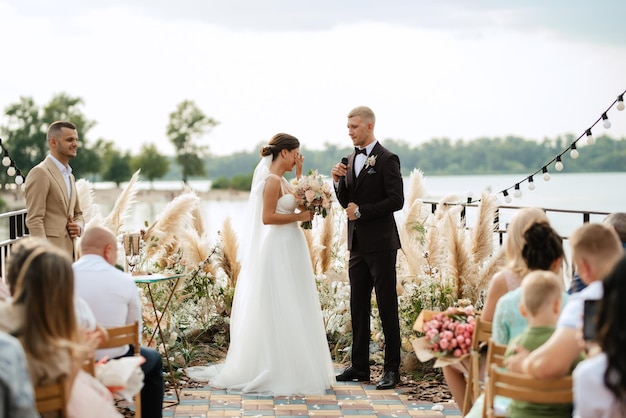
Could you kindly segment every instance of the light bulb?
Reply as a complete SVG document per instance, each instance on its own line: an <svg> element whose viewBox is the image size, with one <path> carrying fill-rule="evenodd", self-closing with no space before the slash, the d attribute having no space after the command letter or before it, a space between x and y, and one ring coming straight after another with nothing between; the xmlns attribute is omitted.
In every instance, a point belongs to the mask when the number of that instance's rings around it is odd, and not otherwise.
<svg viewBox="0 0 626 418"><path fill-rule="evenodd" d="M611 123L606 114L605 112L602 116L603 124L604 128L608 129L611 127Z"/></svg>
<svg viewBox="0 0 626 418"><path fill-rule="evenodd" d="M2 166L3 164L6 168L7 167L11 165L11 158L7 155L5 155L2 160Z"/></svg>
<svg viewBox="0 0 626 418"><path fill-rule="evenodd" d="M558 171L562 171L564 167L563 162L562 164L561 157L559 156L556 157L555 169Z"/></svg>
<svg viewBox="0 0 626 418"><path fill-rule="evenodd" d="M514 193L514 197L519 198L522 196L519 183L518 183L515 184Z"/></svg>
<svg viewBox="0 0 626 418"><path fill-rule="evenodd" d="M529 176L528 179L528 189L530 190L534 190L535 188L534 179L533 181L533 176Z"/></svg>
<svg viewBox="0 0 626 418"><path fill-rule="evenodd" d="M24 182L24 177L21 175L19 175L15 177L15 184L19 186L23 184Z"/></svg>
<svg viewBox="0 0 626 418"><path fill-rule="evenodd" d="M7 175L10 176L14 176L16 172L15 167L13 166L9 166L9 168L7 170Z"/></svg>
<svg viewBox="0 0 626 418"><path fill-rule="evenodd" d="M507 203L511 203L512 199L507 190L505 190L504 189L503 194L505 198L505 202Z"/></svg>
<svg viewBox="0 0 626 418"><path fill-rule="evenodd" d="M552 178L551 177L548 171L547 167L543 167L542 169L543 173L543 177L544 181L548 181Z"/></svg>
<svg viewBox="0 0 626 418"><path fill-rule="evenodd" d="M596 141L592 134L590 129L589 128L586 132L586 140L588 145L592 145L595 144Z"/></svg>
<svg viewBox="0 0 626 418"><path fill-rule="evenodd" d="M579 153L576 148L575 144L572 144L570 155L572 159L577 159L579 157Z"/></svg>
<svg viewBox="0 0 626 418"><path fill-rule="evenodd" d="M617 106L616 106L619 111L623 111L625 107L624 103L623 94L621 95L619 95L617 100L618 100Z"/></svg>
<svg viewBox="0 0 626 418"><path fill-rule="evenodd" d="M467 194L467 202L468 204L472 203L473 196L473 192L471 191L470 190Z"/></svg>

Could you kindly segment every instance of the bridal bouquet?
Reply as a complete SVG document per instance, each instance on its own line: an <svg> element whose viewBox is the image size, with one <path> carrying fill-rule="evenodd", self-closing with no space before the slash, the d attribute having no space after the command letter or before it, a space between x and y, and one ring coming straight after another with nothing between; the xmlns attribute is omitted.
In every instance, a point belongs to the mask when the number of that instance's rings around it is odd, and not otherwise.
<svg viewBox="0 0 626 418"><path fill-rule="evenodd" d="M411 341L418 357L421 361L427 361L431 358L435 357L441 360L435 367L454 363L469 354L472 344L472 338L475 325L475 311L471 305L463 308L451 307L442 312L428 311L421 313L413 329L424 333L424 337L415 339Z"/></svg>
<svg viewBox="0 0 626 418"><path fill-rule="evenodd" d="M309 170L308 174L292 181L295 196L299 205L303 206L308 210L312 210L316 214L325 218L332 205L332 194L330 184L325 180L325 176L318 174L317 170ZM312 229L312 221L306 221L301 224L302 229Z"/></svg>

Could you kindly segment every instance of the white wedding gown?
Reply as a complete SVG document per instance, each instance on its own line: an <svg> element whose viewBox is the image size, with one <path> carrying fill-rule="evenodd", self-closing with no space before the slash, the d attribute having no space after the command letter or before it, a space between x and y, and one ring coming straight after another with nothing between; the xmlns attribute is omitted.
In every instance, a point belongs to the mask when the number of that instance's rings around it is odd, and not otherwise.
<svg viewBox="0 0 626 418"><path fill-rule="evenodd" d="M307 244L303 232L297 222L270 226L260 246L254 265L246 265L246 260L242 260L243 267L236 288L230 325L231 341L226 360L218 375L209 380L212 386L238 390L248 393L258 393L287 396L292 395L323 394L335 381L335 375L324 328L319 299ZM277 202L277 213L293 213L297 206L296 199L292 194L284 193Z"/></svg>

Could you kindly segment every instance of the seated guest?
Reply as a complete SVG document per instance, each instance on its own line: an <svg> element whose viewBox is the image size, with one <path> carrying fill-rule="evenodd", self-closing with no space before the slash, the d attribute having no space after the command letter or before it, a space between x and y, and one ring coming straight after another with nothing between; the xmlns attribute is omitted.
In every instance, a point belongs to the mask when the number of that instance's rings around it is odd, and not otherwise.
<svg viewBox="0 0 626 418"><path fill-rule="evenodd" d="M4 332L0 332L0 417L25 418L39 418L39 415L35 407L33 387L30 378L23 349L18 340Z"/></svg>
<svg viewBox="0 0 626 418"><path fill-rule="evenodd" d="M588 223L575 230L570 237L570 243L572 251L572 261L587 287L582 291L571 295L560 316L556 330L549 340L539 348L531 353L520 347L517 353L506 360L507 369L520 373L529 374L537 378L548 379L560 378L569 372L576 359L582 351L579 345L577 334L582 327L583 309L583 301L587 299L601 299L603 292L602 279L608 275L612 270L623 254L622 246L615 229L604 224Z"/></svg>
<svg viewBox="0 0 626 418"><path fill-rule="evenodd" d="M81 256L73 265L76 281L76 291L90 306L99 324L106 328L124 326L139 320L139 332L141 328L141 308L138 290L131 276L114 267L117 260L117 242L115 236L106 228L95 226L85 230L80 244ZM146 360L142 367L145 376L144 385L141 391L142 414L147 417L161 417L164 392L164 385L161 356L156 350L140 346L140 353ZM134 347L120 347L96 351L96 360L106 357L115 358L134 355Z"/></svg>
<svg viewBox="0 0 626 418"><path fill-rule="evenodd" d="M626 344L626 334L624 330L624 320L626 314L626 255L619 262L612 273L603 280L604 293L599 306L599 310L596 322L596 340L602 352L589 358L578 365L574 372L574 389L575 417L621 417L626 416L626 364L624 360L624 348Z"/></svg>
<svg viewBox="0 0 626 418"><path fill-rule="evenodd" d="M626 250L626 213L622 212L610 213L604 220L603 223L610 226L614 227L622 243L622 247ZM584 289L586 285L582 280L577 272L575 272L569 288L568 293L572 294L580 291Z"/></svg>
<svg viewBox="0 0 626 418"><path fill-rule="evenodd" d="M527 266L529 272L540 270L551 271L561 277L564 254L562 243L562 239L556 231L546 222L537 222L529 226L524 233L524 244L522 250L522 257ZM507 345L513 337L521 333L528 325L527 318L522 315L519 308L523 291L519 288L509 292L499 299L497 304L492 327L492 338L498 344ZM562 303L564 307L568 297L564 290Z"/></svg>
<svg viewBox="0 0 626 418"><path fill-rule="evenodd" d="M5 299L10 301L14 290L19 272L27 256L37 247L45 247L52 248L53 246L49 241L44 238L34 237L28 237L22 239L12 246L11 252L6 273L6 283L9 294ZM86 302L75 293L74 296L74 305L79 326L82 331L86 333L96 332L101 334L103 331L98 328L94 315Z"/></svg>
<svg viewBox="0 0 626 418"><path fill-rule="evenodd" d="M111 396L101 384L80 369L99 341L98 336L94 334L83 334L77 325L74 303L74 278L70 260L66 253L47 244L30 247L22 262L16 278L12 283L13 298L11 302L0 302L0 330L10 333L19 339L26 355L31 381L35 387L56 383L60 377L65 377L70 395L68 402L68 414L71 418L88 416L106 418L120 416L115 409ZM97 406L96 410L84 409L79 406L86 399L90 400L90 408ZM45 413L45 417L52 417L57 415Z"/></svg>
<svg viewBox="0 0 626 418"><path fill-rule="evenodd" d="M508 345L505 357L514 353L517 347L522 347L527 350L533 351L546 342L553 333L559 316L562 297L562 281L555 273L547 271L533 271L524 278L521 287L521 300L519 308L522 315L527 319L528 325L526 329L516 337L512 339ZM514 400L510 403L508 416L512 418L531 417L572 417L572 404L540 404L524 402Z"/></svg>

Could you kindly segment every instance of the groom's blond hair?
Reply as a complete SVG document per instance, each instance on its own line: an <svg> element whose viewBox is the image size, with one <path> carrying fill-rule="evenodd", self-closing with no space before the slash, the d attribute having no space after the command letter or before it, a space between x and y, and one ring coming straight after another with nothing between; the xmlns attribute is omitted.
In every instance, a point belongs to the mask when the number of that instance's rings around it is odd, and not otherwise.
<svg viewBox="0 0 626 418"><path fill-rule="evenodd" d="M368 107L364 106L360 106L351 110L348 115L348 119L355 116L359 117L365 121L375 124L375 115L373 111Z"/></svg>

